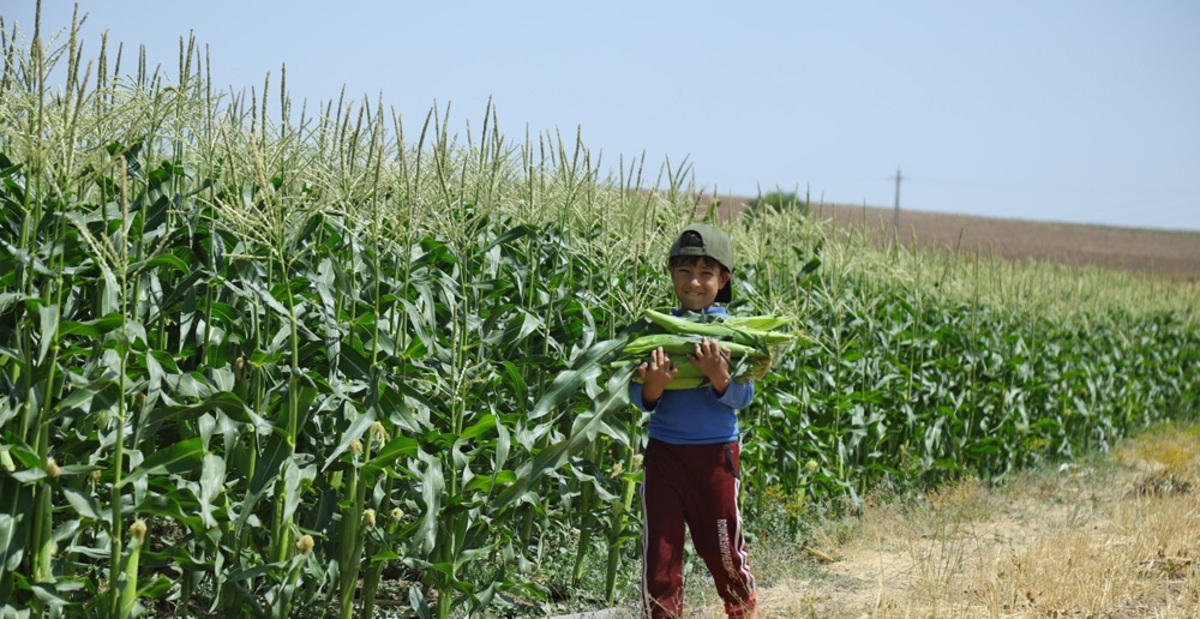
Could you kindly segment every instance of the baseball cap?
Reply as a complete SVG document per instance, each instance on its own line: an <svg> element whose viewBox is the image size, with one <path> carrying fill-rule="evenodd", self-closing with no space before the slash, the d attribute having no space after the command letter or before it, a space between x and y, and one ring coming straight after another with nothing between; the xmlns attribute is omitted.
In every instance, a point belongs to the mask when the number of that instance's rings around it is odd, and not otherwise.
<svg viewBox="0 0 1200 619"><path fill-rule="evenodd" d="M729 236L722 230L712 225L701 223L695 223L686 227L672 245L669 254L670 259L678 256L697 257L702 256L714 259L732 273L734 265L734 259L732 242ZM731 301L731 281L718 292L716 302L727 303ZM689 237L689 231L699 237L699 245L695 242L694 237L685 243L685 237Z"/></svg>

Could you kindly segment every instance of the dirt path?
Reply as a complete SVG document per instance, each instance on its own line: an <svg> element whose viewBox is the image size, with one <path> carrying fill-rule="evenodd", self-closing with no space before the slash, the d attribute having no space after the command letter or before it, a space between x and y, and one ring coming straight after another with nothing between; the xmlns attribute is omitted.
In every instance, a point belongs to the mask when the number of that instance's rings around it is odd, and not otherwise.
<svg viewBox="0 0 1200 619"><path fill-rule="evenodd" d="M819 524L809 552L796 545L760 542L750 547L759 581L760 617L819 619L902 618L937 619L1011 618L1179 619L1200 617L1200 427L1169 427L1125 441L1107 456L1048 470L1026 473L994 489L972 480L907 501L867 499L859 516ZM687 617L709 619L725 616L708 575L696 566L687 578ZM575 619L625 619L639 616L635 602L617 608L571 616Z"/></svg>
<svg viewBox="0 0 1200 619"><path fill-rule="evenodd" d="M1102 462L1025 476L994 492L969 481L909 505L869 505L847 542L819 541L836 560L828 564L809 563L794 576L779 579L761 590L762 617L817 617L834 619L868 617L1019 617L1168 618L1200 617L1200 496L1195 485L1199 445L1194 435L1182 435L1131 446ZM709 606L700 616L720 616L719 609Z"/></svg>

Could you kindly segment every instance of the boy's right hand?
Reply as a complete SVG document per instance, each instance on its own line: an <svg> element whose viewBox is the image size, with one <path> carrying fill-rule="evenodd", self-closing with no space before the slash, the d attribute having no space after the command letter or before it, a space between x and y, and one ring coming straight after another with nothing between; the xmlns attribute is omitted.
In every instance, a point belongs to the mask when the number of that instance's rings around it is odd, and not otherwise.
<svg viewBox="0 0 1200 619"><path fill-rule="evenodd" d="M661 397L666 385L677 375L679 368L661 346L651 352L649 361L638 366L637 370L643 384L643 402L646 408L653 408Z"/></svg>

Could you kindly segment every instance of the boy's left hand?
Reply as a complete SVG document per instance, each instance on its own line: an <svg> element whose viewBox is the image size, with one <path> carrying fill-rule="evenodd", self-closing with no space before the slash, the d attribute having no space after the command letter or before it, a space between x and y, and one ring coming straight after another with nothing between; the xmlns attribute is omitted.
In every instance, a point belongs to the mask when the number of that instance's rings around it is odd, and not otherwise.
<svg viewBox="0 0 1200 619"><path fill-rule="evenodd" d="M728 361L730 354L729 350L721 346L717 340L705 338L695 345L693 353L688 355L689 359L709 380L718 394L723 393L730 380L730 374Z"/></svg>

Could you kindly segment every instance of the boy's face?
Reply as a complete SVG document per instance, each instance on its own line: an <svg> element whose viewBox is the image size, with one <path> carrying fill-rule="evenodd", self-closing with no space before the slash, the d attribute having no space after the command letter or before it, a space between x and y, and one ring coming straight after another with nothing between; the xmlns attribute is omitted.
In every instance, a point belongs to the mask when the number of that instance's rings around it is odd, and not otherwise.
<svg viewBox="0 0 1200 619"><path fill-rule="evenodd" d="M668 268L673 284L675 294L680 303L681 309L698 312L709 308L714 305L718 293L730 279L731 275L712 260L698 259L690 262L685 262Z"/></svg>

